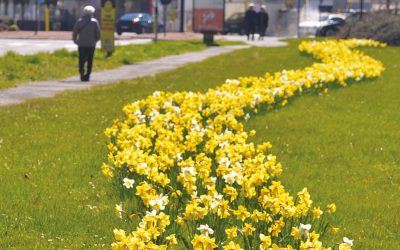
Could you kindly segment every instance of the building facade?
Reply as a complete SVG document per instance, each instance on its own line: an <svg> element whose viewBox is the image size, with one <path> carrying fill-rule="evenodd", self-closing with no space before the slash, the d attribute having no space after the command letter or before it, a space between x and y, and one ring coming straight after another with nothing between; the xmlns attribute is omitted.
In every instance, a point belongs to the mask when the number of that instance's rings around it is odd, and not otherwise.
<svg viewBox="0 0 400 250"><path fill-rule="evenodd" d="M359 10L361 0L298 0L266 0L225 0L225 18L237 12L244 12L248 3L254 3L257 11L261 5L266 5L270 19L270 23L266 34L273 35L295 35L297 27L297 14L300 13L300 19L316 19L316 13L322 11L339 12L351 9ZM37 20L43 30L44 16L46 5L49 10L50 16L50 30L71 30L74 23L82 14L82 7L89 4L97 8L96 15L98 19L100 12L101 0L5 0L0 0L0 21L11 23L15 21L22 30L33 30L37 29ZM160 0L116 0L116 18L127 12L145 12L153 14L156 4L159 10L159 22L164 23L167 31L179 31L183 28L184 31L192 31L193 17L193 4L194 0L172 0L168 6L164 6L160 4ZM376 9L381 8L388 0L364 0L364 10ZM400 2L400 0L391 0L391 4ZM300 3L300 11L297 11L297 3ZM38 1L43 2L42 4L37 4Z"/></svg>
<svg viewBox="0 0 400 250"><path fill-rule="evenodd" d="M37 21L40 20L41 25L39 26L43 29L45 7L49 9L50 19L50 26L51 30L71 30L74 23L82 14L83 6L90 5L94 6L97 10L95 14L98 19L100 15L101 0L0 0L0 21L10 23L17 22L18 26L23 30L33 30L37 28ZM116 12L117 18L126 12L151 12L153 8L153 0L117 0ZM39 5L38 2L42 2Z"/></svg>

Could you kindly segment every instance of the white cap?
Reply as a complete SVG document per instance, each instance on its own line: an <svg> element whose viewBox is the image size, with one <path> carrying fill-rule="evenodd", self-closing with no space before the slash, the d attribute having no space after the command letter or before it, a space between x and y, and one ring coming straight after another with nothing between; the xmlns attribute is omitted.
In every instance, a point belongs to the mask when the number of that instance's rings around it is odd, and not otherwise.
<svg viewBox="0 0 400 250"><path fill-rule="evenodd" d="M95 11L95 8L93 6L89 5L85 6L83 9L83 13L86 15L93 15Z"/></svg>
<svg viewBox="0 0 400 250"><path fill-rule="evenodd" d="M266 9L266 6L265 5L261 5L261 9Z"/></svg>
<svg viewBox="0 0 400 250"><path fill-rule="evenodd" d="M254 7L255 6L254 3L250 3L249 2L248 7Z"/></svg>

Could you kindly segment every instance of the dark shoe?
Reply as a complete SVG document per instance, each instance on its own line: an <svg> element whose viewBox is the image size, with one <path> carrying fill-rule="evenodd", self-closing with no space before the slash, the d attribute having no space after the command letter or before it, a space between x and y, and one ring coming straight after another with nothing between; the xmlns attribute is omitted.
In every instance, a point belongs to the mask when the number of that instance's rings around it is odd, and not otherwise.
<svg viewBox="0 0 400 250"><path fill-rule="evenodd" d="M85 74L82 81L86 81L84 82L90 81L90 75L86 74L86 76Z"/></svg>
<svg viewBox="0 0 400 250"><path fill-rule="evenodd" d="M84 71L79 70L81 71L79 71L80 75L80 80L83 81L84 81L85 77Z"/></svg>

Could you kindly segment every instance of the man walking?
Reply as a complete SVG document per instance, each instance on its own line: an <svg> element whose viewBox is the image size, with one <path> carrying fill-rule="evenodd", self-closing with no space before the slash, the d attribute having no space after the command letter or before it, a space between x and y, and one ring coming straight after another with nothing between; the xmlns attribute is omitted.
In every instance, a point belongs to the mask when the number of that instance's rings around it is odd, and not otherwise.
<svg viewBox="0 0 400 250"><path fill-rule="evenodd" d="M73 39L74 43L78 45L79 59L79 69L80 77L81 81L89 81L92 68L94 54L97 41L99 41L101 36L100 29L98 22L93 16L95 9L94 7L89 5L84 7L83 11L84 15L75 24L73 30ZM86 73L85 72L85 64L87 64Z"/></svg>
<svg viewBox="0 0 400 250"><path fill-rule="evenodd" d="M250 36L251 34L251 39L254 40L254 33L256 32L257 20L257 14L254 9L254 4L252 3L250 3L248 9L245 13L245 24L246 30L247 40L250 40Z"/></svg>
<svg viewBox="0 0 400 250"><path fill-rule="evenodd" d="M259 32L259 40L263 40L263 39L265 35L266 29L268 28L268 24L269 18L268 14L266 10L266 6L264 5L262 5L260 11L258 15L259 15L259 20L258 24Z"/></svg>

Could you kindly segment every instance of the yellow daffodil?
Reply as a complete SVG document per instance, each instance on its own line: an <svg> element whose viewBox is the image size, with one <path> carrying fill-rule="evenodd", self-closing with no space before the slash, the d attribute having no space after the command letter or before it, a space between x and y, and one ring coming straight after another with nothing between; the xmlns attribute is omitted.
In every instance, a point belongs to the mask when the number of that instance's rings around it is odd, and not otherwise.
<svg viewBox="0 0 400 250"><path fill-rule="evenodd" d="M253 225L249 223L245 223L245 225L242 229L243 233L246 235L252 235L255 230L256 229L252 226Z"/></svg>
<svg viewBox="0 0 400 250"><path fill-rule="evenodd" d="M240 245L241 244L238 244L232 241L229 242L229 243L223 246L223 250L243 250Z"/></svg>
<svg viewBox="0 0 400 250"><path fill-rule="evenodd" d="M225 232L226 234L228 239L231 240L237 237L237 227L234 226L226 229L225 228Z"/></svg>
<svg viewBox="0 0 400 250"><path fill-rule="evenodd" d="M231 241L237 237L237 226L243 226L241 230L247 237L268 227L267 235L260 234L260 249L293 249L290 245L282 246L271 243L279 241L279 237L290 229L285 227L300 223L301 218L311 216L315 219L321 219L323 212L318 206L312 207L313 202L307 188L302 189L295 197L291 196L279 180L283 168L277 157L269 152L272 146L268 141L256 146L249 138L256 135L256 131L245 132L244 122L251 118L262 108L270 110L278 105L286 106L291 97L311 88L327 93L329 85L335 82L343 86L351 79L356 81L379 76L384 70L382 63L353 49L358 46L386 46L371 40L348 40L304 41L300 43L299 50L310 54L320 60L308 67L265 74L261 77L241 77L237 79L228 79L221 85L204 93L183 91L174 93L157 91L146 98L127 105L122 109L126 116L124 120L116 120L104 133L109 139L107 146L109 164L103 164L101 168L104 175L108 177L119 176L125 189L134 189L135 204L149 210L142 216L136 229L129 233L119 229L114 230L115 241L111 249L166 249L170 245L178 244L174 234L166 235L167 226L172 223L176 233L183 231L193 235L197 228L201 233L186 241L192 243L194 249L215 249L217 245L226 249L241 249L239 244ZM291 234L299 243L299 248L324 250L318 231L310 232L311 224L292 228ZM224 230L230 242L219 242L209 236L214 234L213 228L219 232L225 224L230 226ZM338 249L351 249L353 242L345 237ZM325 209L329 215L337 210L333 202ZM125 213L121 205L117 205L116 210L121 219ZM331 227L331 231L337 232L337 228ZM169 215L159 211L169 211ZM134 223L139 216L134 216ZM168 244L155 244L163 242Z"/></svg>
<svg viewBox="0 0 400 250"><path fill-rule="evenodd" d="M328 204L327 207L327 212L330 214L335 212L336 210L336 206L333 202L332 204Z"/></svg>

